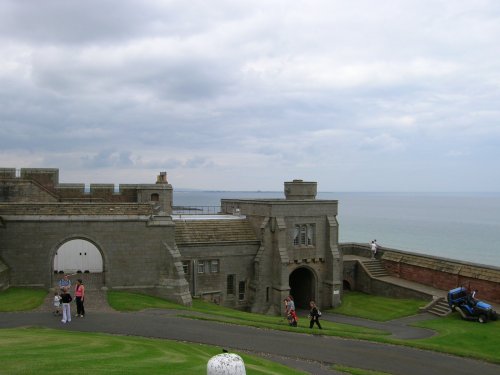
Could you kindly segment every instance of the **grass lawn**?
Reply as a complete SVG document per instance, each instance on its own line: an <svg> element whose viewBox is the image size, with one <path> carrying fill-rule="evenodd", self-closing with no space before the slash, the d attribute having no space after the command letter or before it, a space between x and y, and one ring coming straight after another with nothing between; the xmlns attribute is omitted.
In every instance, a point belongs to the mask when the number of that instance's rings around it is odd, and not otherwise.
<svg viewBox="0 0 500 375"><path fill-rule="evenodd" d="M168 309L185 310L188 308L178 304L159 298L143 294L117 291L108 291L107 296L108 304L114 309L118 311L129 312L134 311L138 311L150 308Z"/></svg>
<svg viewBox="0 0 500 375"><path fill-rule="evenodd" d="M386 321L412 315L417 314L419 307L425 306L428 302L414 299L399 299L377 296L353 291L344 293L341 306L328 311L335 313L351 316L359 317L377 321Z"/></svg>
<svg viewBox="0 0 500 375"><path fill-rule="evenodd" d="M18 329L0 329L0 354L1 372L13 375L39 375L59 373L78 373L99 375L120 374L142 374L155 375L174 374L181 375L206 374L206 366L209 359L213 356L221 353L220 348L201 344L190 344L173 341L103 334L72 332L35 328L22 328ZM287 375L291 374L296 375L304 373L261 358L238 353L244 360L247 374Z"/></svg>
<svg viewBox="0 0 500 375"><path fill-rule="evenodd" d="M416 326L428 328L436 330L439 334L430 338L412 341L412 345L417 347L455 354L460 356L477 358L496 363L500 363L500 321L490 322L483 324L472 321L466 321L461 319L458 313L454 313L446 317L420 322Z"/></svg>
<svg viewBox="0 0 500 375"><path fill-rule="evenodd" d="M0 292L0 312L24 311L33 310L42 304L47 295L47 291L42 289L22 288L13 288Z"/></svg>

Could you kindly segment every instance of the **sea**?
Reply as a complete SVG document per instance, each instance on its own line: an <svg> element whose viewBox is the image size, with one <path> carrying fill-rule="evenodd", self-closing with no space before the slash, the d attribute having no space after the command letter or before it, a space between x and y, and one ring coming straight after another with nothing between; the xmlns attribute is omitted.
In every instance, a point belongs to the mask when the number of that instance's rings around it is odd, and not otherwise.
<svg viewBox="0 0 500 375"><path fill-rule="evenodd" d="M380 246L482 264L491 266L500 267L500 216L500 193L414 193L318 192L316 199L338 200L339 242L369 243L375 238ZM217 191L173 190L174 206L220 206L220 199L259 199L284 198L284 192L244 191Z"/></svg>

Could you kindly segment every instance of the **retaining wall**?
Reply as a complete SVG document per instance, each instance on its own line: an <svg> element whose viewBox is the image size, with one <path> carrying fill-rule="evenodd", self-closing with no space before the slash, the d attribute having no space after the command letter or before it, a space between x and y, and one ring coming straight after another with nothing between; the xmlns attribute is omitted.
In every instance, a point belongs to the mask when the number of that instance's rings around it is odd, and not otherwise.
<svg viewBox="0 0 500 375"><path fill-rule="evenodd" d="M383 247L379 249L378 255L382 261L384 266L390 275L443 290L448 290L459 286L463 286L478 290L478 297L491 302L500 303L500 267L484 265L404 251ZM370 244L345 243L340 245L341 253L370 257ZM356 285L359 289L365 281L357 280Z"/></svg>

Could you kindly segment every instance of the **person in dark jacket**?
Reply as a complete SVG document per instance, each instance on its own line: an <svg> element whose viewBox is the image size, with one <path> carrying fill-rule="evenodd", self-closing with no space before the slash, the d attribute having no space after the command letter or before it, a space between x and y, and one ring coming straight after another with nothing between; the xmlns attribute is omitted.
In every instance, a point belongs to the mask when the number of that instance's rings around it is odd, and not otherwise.
<svg viewBox="0 0 500 375"><path fill-rule="evenodd" d="M310 301L310 311L309 315L310 321L310 328L312 329L315 322L320 330L321 328L322 330L321 324L320 326L319 319L320 313L314 301Z"/></svg>
<svg viewBox="0 0 500 375"><path fill-rule="evenodd" d="M72 297L69 292L67 288L63 288L63 293L62 291L61 298L63 314L62 323L71 322L71 309L70 305L72 300Z"/></svg>

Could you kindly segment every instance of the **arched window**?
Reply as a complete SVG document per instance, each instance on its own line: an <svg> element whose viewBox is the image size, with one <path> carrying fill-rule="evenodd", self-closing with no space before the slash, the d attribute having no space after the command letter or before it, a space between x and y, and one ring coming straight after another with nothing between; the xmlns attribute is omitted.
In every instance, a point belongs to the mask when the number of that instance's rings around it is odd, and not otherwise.
<svg viewBox="0 0 500 375"><path fill-rule="evenodd" d="M158 193L154 193L152 194L151 195L151 201L155 202L159 201L159 195Z"/></svg>

